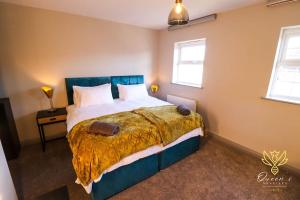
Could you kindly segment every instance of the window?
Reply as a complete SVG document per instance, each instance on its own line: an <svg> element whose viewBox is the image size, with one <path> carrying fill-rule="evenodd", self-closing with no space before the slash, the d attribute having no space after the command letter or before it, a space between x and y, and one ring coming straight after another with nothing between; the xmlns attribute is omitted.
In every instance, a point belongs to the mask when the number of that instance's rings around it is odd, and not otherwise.
<svg viewBox="0 0 300 200"><path fill-rule="evenodd" d="M202 87L202 81L203 69L205 57L205 45L206 39L201 39L199 40L181 42L175 43L174 53L173 70L173 77L172 82L178 84L191 86L198 87Z"/></svg>
<svg viewBox="0 0 300 200"><path fill-rule="evenodd" d="M281 33L274 64L272 75L267 95L267 98L289 102L296 103L300 103L300 26L283 28L282 27Z"/></svg>

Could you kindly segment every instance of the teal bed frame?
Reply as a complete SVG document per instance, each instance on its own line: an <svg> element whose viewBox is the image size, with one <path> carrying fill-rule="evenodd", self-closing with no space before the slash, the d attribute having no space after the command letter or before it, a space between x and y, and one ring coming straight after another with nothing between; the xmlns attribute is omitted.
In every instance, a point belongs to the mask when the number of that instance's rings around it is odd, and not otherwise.
<svg viewBox="0 0 300 200"><path fill-rule="evenodd" d="M199 149L201 137L197 136L184 141L159 153L140 159L128 165L123 166L111 172L104 174L100 181L92 184L92 191L91 195L93 200L99 200L106 199L138 183L152 176L162 170L191 154ZM144 83L144 75L131 75L129 76L94 77L66 78L65 79L68 102L69 106L73 104L73 86L94 86L111 83L112 87L112 92L113 98L119 98L119 92L118 94L117 84L131 85L134 84L140 84Z"/></svg>

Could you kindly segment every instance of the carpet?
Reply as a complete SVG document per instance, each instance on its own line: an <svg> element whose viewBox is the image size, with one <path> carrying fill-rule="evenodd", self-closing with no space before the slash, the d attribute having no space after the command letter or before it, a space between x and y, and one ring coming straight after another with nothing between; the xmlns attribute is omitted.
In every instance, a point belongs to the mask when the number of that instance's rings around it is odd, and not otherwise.
<svg viewBox="0 0 300 200"><path fill-rule="evenodd" d="M69 197L68 190L67 186L64 186L55 190L42 195L34 199L37 200L69 200Z"/></svg>
<svg viewBox="0 0 300 200"><path fill-rule="evenodd" d="M195 153L169 167L146 180L139 183L112 197L111 200L132 200L136 199L167 200L171 199L180 200L241 200L259 200L263 199L282 200L296 200L300 199L300 178L291 173L280 168L280 175L287 177L292 177L288 187L279 191L272 191L257 182L257 174L263 171L270 171L270 167L263 164L259 158L250 155L233 148L212 137ZM42 152L40 144L29 146L22 148L20 156L17 160L9 161L9 165L13 179L16 184L16 189L20 197L19 199L31 200L41 195L54 190L63 185L67 186L70 200L89 200L90 196L85 192L83 188L75 183L76 177L72 164L72 155L66 140L57 140L59 141L49 142L45 153Z"/></svg>

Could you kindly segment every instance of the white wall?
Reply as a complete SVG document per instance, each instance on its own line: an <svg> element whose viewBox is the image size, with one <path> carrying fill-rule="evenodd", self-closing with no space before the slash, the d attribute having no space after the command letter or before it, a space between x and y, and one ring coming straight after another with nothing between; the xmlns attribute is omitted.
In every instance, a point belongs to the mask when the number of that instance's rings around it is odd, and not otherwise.
<svg viewBox="0 0 300 200"><path fill-rule="evenodd" d="M14 200L18 199L16 193L12 180L7 163L2 146L1 141L0 142L0 200Z"/></svg>

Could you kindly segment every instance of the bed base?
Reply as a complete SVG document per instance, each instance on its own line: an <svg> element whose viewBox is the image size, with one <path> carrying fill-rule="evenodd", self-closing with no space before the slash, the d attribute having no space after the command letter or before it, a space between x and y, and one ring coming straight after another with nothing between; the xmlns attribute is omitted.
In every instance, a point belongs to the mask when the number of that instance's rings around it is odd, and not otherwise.
<svg viewBox="0 0 300 200"><path fill-rule="evenodd" d="M189 139L174 146L167 149L163 151L159 154L159 169L161 170L166 168L180 160L184 158L198 150L200 146L200 136L198 136Z"/></svg>
<svg viewBox="0 0 300 200"><path fill-rule="evenodd" d="M139 160L132 163L128 165L123 166L113 171L103 175L101 181L97 183L93 183L92 190L92 200L99 200L106 199L128 188L129 187L138 183L145 179L146 179L155 174L159 171L158 164L158 154L155 154Z"/></svg>
<svg viewBox="0 0 300 200"><path fill-rule="evenodd" d="M99 200L106 199L146 179L152 176L161 170L169 166L191 154L198 150L200 145L200 136L197 136L184 141L157 154L152 155L136 161L128 165L123 166L115 170L104 175L99 183L93 183L91 196L93 200Z"/></svg>

